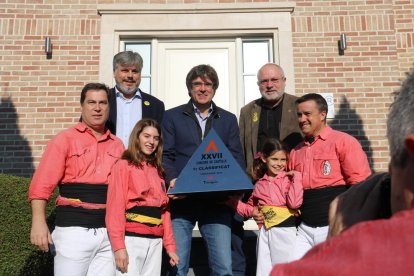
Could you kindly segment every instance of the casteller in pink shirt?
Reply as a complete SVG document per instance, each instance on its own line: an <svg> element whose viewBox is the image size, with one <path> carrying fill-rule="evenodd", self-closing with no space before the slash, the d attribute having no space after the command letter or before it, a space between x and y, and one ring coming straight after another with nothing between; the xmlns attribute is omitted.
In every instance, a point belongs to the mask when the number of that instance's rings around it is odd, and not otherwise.
<svg viewBox="0 0 414 276"><path fill-rule="evenodd" d="M334 130L327 125L311 144L305 140L291 151L288 166L288 168L302 173L302 181L304 190L322 188L333 186L356 184L366 179L371 173L367 157L358 141L353 137L346 133Z"/></svg>

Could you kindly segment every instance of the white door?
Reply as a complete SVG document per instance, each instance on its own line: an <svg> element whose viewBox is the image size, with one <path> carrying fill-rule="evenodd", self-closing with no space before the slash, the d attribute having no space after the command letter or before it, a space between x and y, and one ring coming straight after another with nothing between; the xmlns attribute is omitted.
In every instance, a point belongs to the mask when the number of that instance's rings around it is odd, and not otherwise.
<svg viewBox="0 0 414 276"><path fill-rule="evenodd" d="M158 98L163 100L167 109L183 104L188 102L189 98L185 82L187 74L192 67L201 64L210 64L216 71L219 78L219 86L213 100L216 104L224 109L236 114L238 113L238 97L237 93L238 89L236 66L236 41L168 41L158 40L158 44L154 45L154 50L152 55L153 63L153 74L158 77L152 79L152 94Z"/></svg>

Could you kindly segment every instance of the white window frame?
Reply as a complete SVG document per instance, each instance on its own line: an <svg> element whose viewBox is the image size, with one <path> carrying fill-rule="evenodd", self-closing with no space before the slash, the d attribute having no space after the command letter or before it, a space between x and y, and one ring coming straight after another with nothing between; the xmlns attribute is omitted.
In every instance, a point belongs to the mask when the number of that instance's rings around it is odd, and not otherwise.
<svg viewBox="0 0 414 276"><path fill-rule="evenodd" d="M114 85L113 74L108 68L112 68L112 57L121 50L121 41L139 37L150 40L155 37L160 38L189 38L193 37L196 39L212 37L273 37L273 45L274 62L279 64L284 68L285 74L288 79L286 91L293 94L295 90L291 20L291 14L294 10L295 4L291 2L278 3L274 2L261 3L199 4L98 4L98 13L102 16L101 25L101 45L99 79L109 85ZM240 97L238 105L244 105L244 99ZM243 87L242 83L238 83L238 87ZM240 46L237 51L242 51ZM241 70L237 75L242 75ZM157 58L153 54L152 58Z"/></svg>

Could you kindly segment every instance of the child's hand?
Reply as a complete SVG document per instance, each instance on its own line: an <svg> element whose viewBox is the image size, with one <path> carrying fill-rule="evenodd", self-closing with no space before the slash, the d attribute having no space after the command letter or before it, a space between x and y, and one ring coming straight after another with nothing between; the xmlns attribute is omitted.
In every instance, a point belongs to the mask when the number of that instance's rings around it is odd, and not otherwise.
<svg viewBox="0 0 414 276"><path fill-rule="evenodd" d="M286 172L286 174L287 176L294 177L295 174L299 172L296 172L298 171L292 170L288 172Z"/></svg>
<svg viewBox="0 0 414 276"><path fill-rule="evenodd" d="M260 209L260 206L255 206L253 209L252 216L254 220L255 220L257 224L263 224L264 222L265 217L264 216Z"/></svg>
<svg viewBox="0 0 414 276"><path fill-rule="evenodd" d="M124 273L128 272L128 267L129 259L128 254L126 249L124 248L125 249L120 249L115 252L115 257L116 265L119 269L120 271Z"/></svg>
<svg viewBox="0 0 414 276"><path fill-rule="evenodd" d="M179 262L179 258L177 254L173 252L169 252L168 254L170 258L170 261L169 262L171 266L176 266Z"/></svg>

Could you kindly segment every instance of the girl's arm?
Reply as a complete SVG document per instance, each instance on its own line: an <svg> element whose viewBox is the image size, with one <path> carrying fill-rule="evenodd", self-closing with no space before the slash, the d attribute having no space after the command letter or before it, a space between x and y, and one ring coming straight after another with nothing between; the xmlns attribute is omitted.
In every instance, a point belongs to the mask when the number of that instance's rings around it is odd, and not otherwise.
<svg viewBox="0 0 414 276"><path fill-rule="evenodd" d="M115 252L120 249L125 249L125 214L126 206L128 201L127 197L128 187L128 165L126 161L122 160L118 160L116 164L112 168L109 178L108 191L107 195L106 216L105 220L107 229L113 250Z"/></svg>
<svg viewBox="0 0 414 276"><path fill-rule="evenodd" d="M249 218L253 216L253 212L254 206L257 206L257 200L253 193L249 198L247 202L248 203L245 203L240 200L237 202L236 211L237 213L246 218Z"/></svg>
<svg viewBox="0 0 414 276"><path fill-rule="evenodd" d="M174 237L171 219L170 211L168 206L163 210L162 217L163 225L164 229L163 240L163 244L166 250L167 254L169 254L171 258L170 252L171 253L176 253L176 245Z"/></svg>
<svg viewBox="0 0 414 276"><path fill-rule="evenodd" d="M292 170L287 173L288 179L287 181L290 181L290 184L286 200L287 206L292 209L297 209L302 205L303 199L303 191L302 180L302 176L300 172L294 171Z"/></svg>

